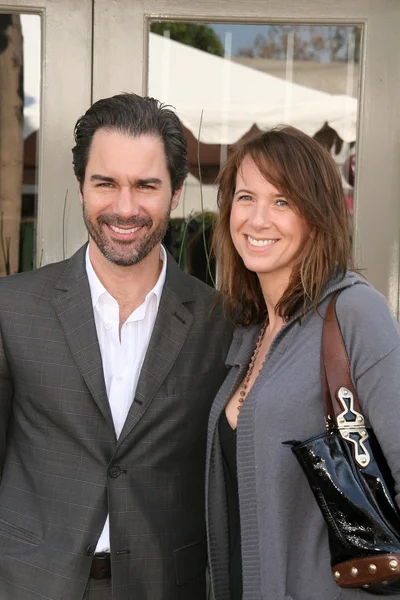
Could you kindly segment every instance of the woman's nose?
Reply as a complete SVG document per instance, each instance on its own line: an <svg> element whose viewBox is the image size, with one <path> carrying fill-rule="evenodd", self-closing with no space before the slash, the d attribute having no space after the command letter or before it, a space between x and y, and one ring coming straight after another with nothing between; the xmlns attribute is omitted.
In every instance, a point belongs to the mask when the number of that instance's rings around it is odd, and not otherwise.
<svg viewBox="0 0 400 600"><path fill-rule="evenodd" d="M271 227L271 215L269 207L262 203L258 202L254 204L252 215L252 225L258 229L267 228Z"/></svg>

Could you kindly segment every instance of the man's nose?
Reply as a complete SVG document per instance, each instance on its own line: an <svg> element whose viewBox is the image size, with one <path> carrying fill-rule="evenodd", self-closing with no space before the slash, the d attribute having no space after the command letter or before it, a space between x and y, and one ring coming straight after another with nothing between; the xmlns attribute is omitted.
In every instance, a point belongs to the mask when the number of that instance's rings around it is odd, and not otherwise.
<svg viewBox="0 0 400 600"><path fill-rule="evenodd" d="M138 215L140 211L140 208L136 196L134 192L130 187L124 186L119 189L117 196L114 203L114 212L120 216L127 217Z"/></svg>

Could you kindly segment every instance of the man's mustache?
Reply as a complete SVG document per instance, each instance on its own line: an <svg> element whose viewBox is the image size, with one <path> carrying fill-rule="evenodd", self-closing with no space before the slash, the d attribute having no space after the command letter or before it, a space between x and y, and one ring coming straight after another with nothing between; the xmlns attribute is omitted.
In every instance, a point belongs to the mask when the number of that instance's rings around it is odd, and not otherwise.
<svg viewBox="0 0 400 600"><path fill-rule="evenodd" d="M144 227L151 228L153 224L152 218L146 217L131 217L124 219L116 215L110 214L103 214L98 217L97 221L99 225L105 224L114 226L119 227Z"/></svg>

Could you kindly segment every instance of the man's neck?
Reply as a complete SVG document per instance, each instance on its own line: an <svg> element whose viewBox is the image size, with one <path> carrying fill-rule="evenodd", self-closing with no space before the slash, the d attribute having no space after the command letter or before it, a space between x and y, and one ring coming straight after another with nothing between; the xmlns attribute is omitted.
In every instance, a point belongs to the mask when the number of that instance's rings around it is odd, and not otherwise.
<svg viewBox="0 0 400 600"><path fill-rule="evenodd" d="M133 265L125 267L117 265L111 262L102 254L93 241L89 241L89 257L93 268L97 276L105 288L118 303L123 312L131 314L137 307L141 305L158 280L162 267L162 262L160 259L160 243L143 259L139 262Z"/></svg>

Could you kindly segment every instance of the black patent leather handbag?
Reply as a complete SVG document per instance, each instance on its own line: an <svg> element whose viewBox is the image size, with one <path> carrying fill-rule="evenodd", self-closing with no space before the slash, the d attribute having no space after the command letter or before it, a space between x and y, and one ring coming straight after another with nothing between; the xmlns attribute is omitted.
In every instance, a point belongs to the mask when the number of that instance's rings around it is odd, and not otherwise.
<svg viewBox="0 0 400 600"><path fill-rule="evenodd" d="M345 588L360 588L372 594L389 595L400 594L400 514L394 499L394 482L381 450L372 430L366 427L363 415L351 376L348 357L336 315L336 294L329 303L323 328L321 360L321 370L327 429L325 433L304 442L289 442L293 451L305 473L328 528L331 557L332 574L339 586Z"/></svg>

